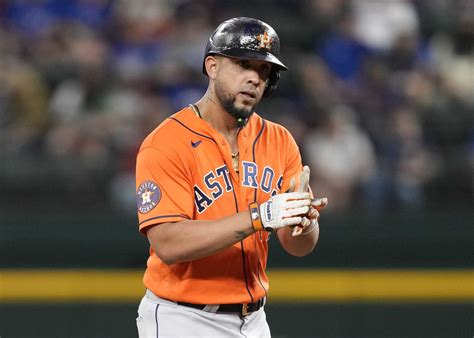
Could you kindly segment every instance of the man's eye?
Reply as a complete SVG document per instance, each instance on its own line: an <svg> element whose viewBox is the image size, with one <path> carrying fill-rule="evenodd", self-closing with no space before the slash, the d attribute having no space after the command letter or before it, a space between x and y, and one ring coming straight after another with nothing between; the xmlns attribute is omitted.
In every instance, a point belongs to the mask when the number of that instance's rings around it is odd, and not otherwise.
<svg viewBox="0 0 474 338"><path fill-rule="evenodd" d="M267 65L262 65L261 69L264 74L269 74L270 72L271 67Z"/></svg>
<svg viewBox="0 0 474 338"><path fill-rule="evenodd" d="M248 68L249 64L250 63L246 60L241 60L238 62L239 66L240 66L244 68Z"/></svg>

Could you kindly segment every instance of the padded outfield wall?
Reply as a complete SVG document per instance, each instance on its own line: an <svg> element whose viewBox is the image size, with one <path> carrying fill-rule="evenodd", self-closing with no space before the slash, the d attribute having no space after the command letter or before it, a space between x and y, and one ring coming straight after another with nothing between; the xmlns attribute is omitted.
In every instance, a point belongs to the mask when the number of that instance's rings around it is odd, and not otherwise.
<svg viewBox="0 0 474 338"><path fill-rule="evenodd" d="M268 317L274 337L471 337L474 332L473 323L474 280L472 267L473 217L469 209L448 212L412 213L386 213L368 216L351 214L324 217L319 246L313 254L304 258L295 258L284 253L276 241L271 238L269 268L271 287L267 309ZM135 335L136 308L143 291L141 276L147 253L147 242L136 230L136 220L132 217L107 213L87 213L72 210L55 215L39 211L14 215L1 214L0 222L0 337L130 337Z"/></svg>

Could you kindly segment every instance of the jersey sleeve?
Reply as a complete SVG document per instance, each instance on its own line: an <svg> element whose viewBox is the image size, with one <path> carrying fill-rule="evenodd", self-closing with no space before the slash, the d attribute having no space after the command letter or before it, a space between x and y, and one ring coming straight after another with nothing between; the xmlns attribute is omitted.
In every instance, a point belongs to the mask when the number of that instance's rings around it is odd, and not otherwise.
<svg viewBox="0 0 474 338"><path fill-rule="evenodd" d="M286 155L287 153L286 161L286 165L284 174L283 178L282 191L283 192L287 191L289 187L291 178L295 178L296 188L299 184L299 177L301 172L303 168L302 164L302 160L299 148L296 142L290 133L286 130Z"/></svg>
<svg viewBox="0 0 474 338"><path fill-rule="evenodd" d="M193 191L190 178L189 167L183 163L183 158L165 151L151 147L141 148L137 156L136 173L136 188L137 208L139 224L139 230L145 235L148 227L162 223L169 222L175 222L192 218L194 206L194 202Z"/></svg>

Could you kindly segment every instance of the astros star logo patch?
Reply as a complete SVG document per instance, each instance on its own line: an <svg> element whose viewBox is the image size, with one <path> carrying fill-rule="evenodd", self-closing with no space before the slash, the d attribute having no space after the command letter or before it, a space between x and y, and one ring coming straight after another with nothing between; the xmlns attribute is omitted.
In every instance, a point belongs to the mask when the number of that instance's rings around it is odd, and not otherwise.
<svg viewBox="0 0 474 338"><path fill-rule="evenodd" d="M259 48L263 49L267 49L269 52L271 49L271 42L274 40L269 36L265 30L264 34L260 34L257 36L257 40L261 42L260 43Z"/></svg>
<svg viewBox="0 0 474 338"><path fill-rule="evenodd" d="M157 184L151 181L146 181L141 184L137 190L137 203L138 211L143 214L147 213L153 209L159 202L161 198L161 191Z"/></svg>

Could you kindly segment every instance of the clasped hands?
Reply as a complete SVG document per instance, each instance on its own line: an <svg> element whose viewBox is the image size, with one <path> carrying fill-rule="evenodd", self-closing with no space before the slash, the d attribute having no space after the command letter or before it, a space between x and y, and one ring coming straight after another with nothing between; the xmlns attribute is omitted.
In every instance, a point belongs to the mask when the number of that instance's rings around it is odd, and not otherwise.
<svg viewBox="0 0 474 338"><path fill-rule="evenodd" d="M309 185L309 179L310 169L306 165L300 175L300 183L298 188L295 192L295 182L294 178L291 179L289 188L287 192L275 195L265 202L258 206L258 210L250 208L252 224L257 231L263 229L270 231L289 226L293 228L292 236L297 236L310 233L318 226L318 220L320 215L319 211L325 207L328 202L327 198L314 198L313 194Z"/></svg>

